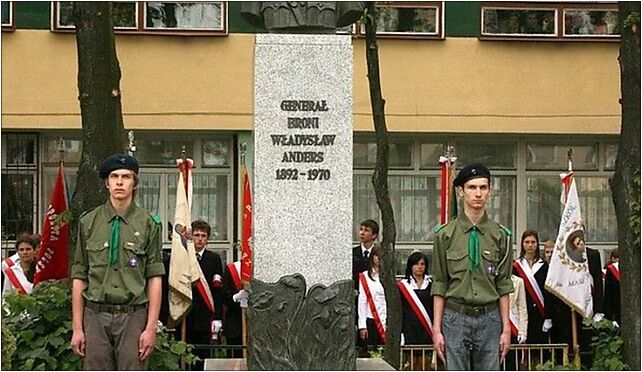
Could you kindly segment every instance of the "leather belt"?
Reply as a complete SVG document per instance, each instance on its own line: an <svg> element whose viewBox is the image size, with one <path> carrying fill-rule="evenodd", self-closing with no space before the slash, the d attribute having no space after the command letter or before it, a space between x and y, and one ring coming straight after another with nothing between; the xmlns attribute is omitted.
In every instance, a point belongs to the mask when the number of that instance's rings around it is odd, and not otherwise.
<svg viewBox="0 0 642 372"><path fill-rule="evenodd" d="M130 313L134 312L147 306L146 304L136 305L123 305L103 304L87 301L85 306L96 312L104 312L113 314Z"/></svg>
<svg viewBox="0 0 642 372"><path fill-rule="evenodd" d="M460 313L465 315L477 317L498 309L498 305L496 301L485 305L474 306L470 305L461 304L451 301L446 301L445 307L449 309Z"/></svg>

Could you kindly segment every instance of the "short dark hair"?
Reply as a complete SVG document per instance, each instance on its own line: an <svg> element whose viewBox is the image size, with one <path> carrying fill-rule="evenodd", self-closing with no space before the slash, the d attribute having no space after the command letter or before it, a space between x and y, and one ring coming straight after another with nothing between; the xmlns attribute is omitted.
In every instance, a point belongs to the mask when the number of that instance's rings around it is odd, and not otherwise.
<svg viewBox="0 0 642 372"><path fill-rule="evenodd" d="M39 241L38 237L28 232L22 232L18 237L15 246L17 251L19 246L22 243L27 243L32 246L34 250L37 249L38 245L39 245Z"/></svg>
<svg viewBox="0 0 642 372"><path fill-rule="evenodd" d="M366 227L371 229L373 233L374 234L378 236L379 232L379 226L377 222L375 220L371 219L368 219L361 222L360 226Z"/></svg>
<svg viewBox="0 0 642 372"><path fill-rule="evenodd" d="M410 280L410 277L412 277L412 267L422 260L423 259L426 265L426 270L424 274L424 276L427 272L428 264L428 259L427 257L424 253L417 251L415 252L414 252L409 256L407 260L407 264L405 274L405 279Z"/></svg>
<svg viewBox="0 0 642 372"><path fill-rule="evenodd" d="M211 229L210 224L203 220L196 220L191 223L192 231L199 230L205 231L208 237L209 237L211 233Z"/></svg>
<svg viewBox="0 0 642 372"><path fill-rule="evenodd" d="M540 243L537 231L533 230L528 230L524 231L521 238L520 249L520 254L519 258L523 258L525 255L525 250L523 246L524 241L527 237L531 237L531 236L535 238L537 246L536 254L536 258L541 258L540 255L539 247Z"/></svg>

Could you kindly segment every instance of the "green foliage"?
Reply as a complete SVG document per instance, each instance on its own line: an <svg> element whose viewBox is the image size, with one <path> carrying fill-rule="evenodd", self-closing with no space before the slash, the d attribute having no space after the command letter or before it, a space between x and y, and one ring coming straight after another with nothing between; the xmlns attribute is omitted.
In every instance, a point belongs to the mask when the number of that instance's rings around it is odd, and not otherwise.
<svg viewBox="0 0 642 372"><path fill-rule="evenodd" d="M593 351L593 361L592 370L627 370L628 366L623 362L622 347L624 343L620 335L620 329L614 325L612 321L605 319L598 322L594 322L589 319L585 319L584 324L593 328L594 334L591 340L591 344Z"/></svg>
<svg viewBox="0 0 642 372"><path fill-rule="evenodd" d="M186 365L191 365L200 359L192 353L192 346L182 341L178 341L168 332L164 326L159 325L159 329L160 333L157 334L154 351L150 357L149 364L149 370L180 370L180 358L183 357Z"/></svg>
<svg viewBox="0 0 642 372"><path fill-rule="evenodd" d="M555 364L552 360L551 362L550 360L545 363L536 365L535 370L542 371L557 371L561 370L563 371L567 371L578 370L571 364L567 364L563 365Z"/></svg>
<svg viewBox="0 0 642 372"><path fill-rule="evenodd" d="M1 337L2 347L2 359L1 368L3 371L12 370L11 360L16 350L16 341L15 337L9 329L9 328L5 326L4 318L2 318L2 326L1 331L2 339Z"/></svg>
<svg viewBox="0 0 642 372"><path fill-rule="evenodd" d="M30 371L35 370L80 370L82 366L81 359L74 354L70 346L72 331L70 286L66 281L46 281L36 286L31 295L21 295L14 293L6 295L3 307L2 342L2 370L14 369ZM191 346L181 341L175 341L166 331L165 327L159 326L154 351L150 358L149 365L152 370L179 370L179 359L184 356L187 365L192 364L198 359L191 352ZM6 363L10 363L8 369Z"/></svg>

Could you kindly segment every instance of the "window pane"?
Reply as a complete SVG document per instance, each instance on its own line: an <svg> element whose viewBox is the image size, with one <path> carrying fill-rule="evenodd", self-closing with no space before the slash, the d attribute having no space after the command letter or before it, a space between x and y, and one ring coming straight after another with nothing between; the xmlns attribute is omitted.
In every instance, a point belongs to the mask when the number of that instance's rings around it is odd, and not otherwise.
<svg viewBox="0 0 642 372"><path fill-rule="evenodd" d="M203 164L206 166L229 166L230 160L230 142L226 140L213 140L203 142Z"/></svg>
<svg viewBox="0 0 642 372"><path fill-rule="evenodd" d="M584 220L587 228L587 240L593 242L617 242L617 228L615 211L613 203L612 196L607 177L576 177L577 184L583 220Z"/></svg>
<svg viewBox="0 0 642 372"><path fill-rule="evenodd" d="M2 174L1 178L2 182L2 211L1 215L2 219L2 230L3 240L7 239L12 240L16 239L17 235L24 231L33 232L34 230L33 222L34 218L35 204L33 191L34 189L34 178L33 174Z"/></svg>
<svg viewBox="0 0 642 372"><path fill-rule="evenodd" d="M612 36L619 35L618 14L618 10L576 9L564 9L564 36L578 36L576 35L586 36L590 35L595 36Z"/></svg>
<svg viewBox="0 0 642 372"><path fill-rule="evenodd" d="M222 30L221 12L222 2L149 2L144 4L146 5L146 28L158 29L193 30L197 29L202 30Z"/></svg>
<svg viewBox="0 0 642 372"><path fill-rule="evenodd" d="M63 139L64 159L65 163L80 163L82 153L81 150L82 141L74 139ZM59 147L59 139L53 138L47 138L45 142L45 156L44 163L54 164L58 164L60 158Z"/></svg>
<svg viewBox="0 0 642 372"><path fill-rule="evenodd" d="M9 166L32 166L36 165L35 159L37 158L36 153L36 138L34 135L16 134L5 134L6 142L6 148L5 152L6 158L6 164Z"/></svg>
<svg viewBox="0 0 642 372"><path fill-rule="evenodd" d="M137 146L136 156L141 166L156 165L176 165L176 159L180 158L182 153L182 146L186 146L186 154L193 154L193 140L142 140Z"/></svg>
<svg viewBox="0 0 642 372"><path fill-rule="evenodd" d="M424 143L420 145L420 166L423 168L431 168L435 169L440 168L439 159L445 153L443 144L430 144Z"/></svg>
<svg viewBox="0 0 642 372"><path fill-rule="evenodd" d="M439 183L437 177L408 176L389 176L390 194L394 212L397 229L397 242L427 242L432 240L434 227L439 223ZM354 175L354 196L353 215L354 221L353 228L355 240L358 240L358 229L361 222L367 218L378 220L379 212L371 180L369 175Z"/></svg>
<svg viewBox="0 0 642 372"><path fill-rule="evenodd" d="M8 1L2 1L1 4L1 11L2 25L11 25L11 14L10 16L11 8L11 3Z"/></svg>
<svg viewBox="0 0 642 372"><path fill-rule="evenodd" d="M162 175L158 174L149 174L142 172L139 175L139 183L136 194L136 201L137 205L148 210L150 213L158 215L164 220L167 218L162 212L160 196L161 196L161 183Z"/></svg>
<svg viewBox="0 0 642 372"><path fill-rule="evenodd" d="M211 225L211 231L210 240L223 241L228 241L228 175L223 175L201 174L197 173L193 175L193 193L192 220L203 219ZM176 187L178 176L175 174L168 176L168 221L173 223L176 201Z"/></svg>
<svg viewBox="0 0 642 372"><path fill-rule="evenodd" d="M567 155L569 147L572 149L573 170L596 170L598 167L598 144L588 145L549 145L529 144L527 147L527 169L556 170L563 171L568 169L568 157Z"/></svg>
<svg viewBox="0 0 642 372"><path fill-rule="evenodd" d="M575 177L581 207L582 217L586 224L588 233L588 242L617 242L617 230L615 213L607 177ZM528 186L527 195L527 227L538 230L540 234L540 240L555 239L557 235L563 206L560 201L562 187L559 177L527 177Z"/></svg>
<svg viewBox="0 0 642 372"><path fill-rule="evenodd" d="M438 35L438 11L437 7L415 7L417 8L404 7L378 6L377 28L377 32L382 33L390 32L395 33L417 33L434 35Z"/></svg>
<svg viewBox="0 0 642 372"><path fill-rule="evenodd" d="M503 225L509 227L512 231L515 227L515 222L514 218L515 214L515 177L509 176L492 176L492 191L491 196L487 204L487 215L493 220Z"/></svg>
<svg viewBox="0 0 642 372"><path fill-rule="evenodd" d="M533 9L513 9L491 8L482 8L482 23L483 25L482 34L493 35L510 35L517 36L521 35L532 36L556 36L556 31L555 23L556 21L556 9L539 10Z"/></svg>
<svg viewBox="0 0 642 372"><path fill-rule="evenodd" d="M614 170L616 162L618 150L618 145L616 144L607 144L605 147L605 162L604 166L605 170Z"/></svg>
<svg viewBox="0 0 642 372"><path fill-rule="evenodd" d="M412 143L391 143L389 147L390 151L390 156L389 163L390 167L412 167ZM353 151L354 163L354 167L370 167L374 166L376 158L376 143L354 143Z"/></svg>
<svg viewBox="0 0 642 372"><path fill-rule="evenodd" d="M457 160L458 168L462 167L469 164L477 163L481 163L489 167L491 171L495 168L506 169L516 169L515 161L516 157L516 143L457 143L455 150Z"/></svg>
<svg viewBox="0 0 642 372"><path fill-rule="evenodd" d="M540 241L545 241L549 239L556 239L560 221L561 213L563 207L560 201L561 191L561 182L559 177L546 177L539 176L535 177L527 177L527 229L533 229L539 232ZM521 232L515 232L515 236L521 236Z"/></svg>
<svg viewBox="0 0 642 372"><path fill-rule="evenodd" d="M113 26L119 28L137 28L136 2L112 2L112 12ZM59 20L58 25L59 27L68 28L74 27L73 12L73 2L58 2L58 14Z"/></svg>

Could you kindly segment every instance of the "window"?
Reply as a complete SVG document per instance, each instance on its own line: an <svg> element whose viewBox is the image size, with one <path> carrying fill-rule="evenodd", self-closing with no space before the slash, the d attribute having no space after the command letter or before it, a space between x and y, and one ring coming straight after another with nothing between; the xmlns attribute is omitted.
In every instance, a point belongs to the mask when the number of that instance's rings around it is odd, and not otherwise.
<svg viewBox="0 0 642 372"><path fill-rule="evenodd" d="M147 33L180 34L223 35L227 34L227 15L226 2L112 2L113 20L115 33ZM73 2L54 2L52 8L52 31L73 31L75 28L73 20Z"/></svg>
<svg viewBox="0 0 642 372"><path fill-rule="evenodd" d="M515 39L566 40L619 39L617 3L605 3L601 4L591 3L516 3L487 2L482 4L481 11L481 39Z"/></svg>
<svg viewBox="0 0 642 372"><path fill-rule="evenodd" d="M377 2L376 5L378 11L377 22L377 34L381 37L441 39L444 37L443 28L443 2ZM359 35L365 35L365 28L362 24L358 29Z"/></svg>
<svg viewBox="0 0 642 372"><path fill-rule="evenodd" d="M572 148L573 170L598 170L598 143L589 145L551 145L529 144L527 147L527 169L532 170L564 170L568 169L568 149Z"/></svg>
<svg viewBox="0 0 642 372"><path fill-rule="evenodd" d="M390 153L389 164L390 168L408 168L413 166L413 146L412 142L395 142L389 144ZM355 142L353 148L354 166L360 168L366 168L375 166L376 154L376 143L372 142Z"/></svg>
<svg viewBox="0 0 642 372"><path fill-rule="evenodd" d="M14 21L13 17L14 13L14 3L10 1L2 1L1 4L2 31L14 31Z"/></svg>
<svg viewBox="0 0 642 372"><path fill-rule="evenodd" d="M606 243L617 241L617 230L614 207L607 177L575 176L580 202L582 216L587 228L588 240L593 242ZM527 227L534 228L539 232L541 242L550 239L556 240L563 206L560 200L562 188L559 176L528 176L527 181Z"/></svg>
<svg viewBox="0 0 642 372"><path fill-rule="evenodd" d="M38 157L37 148L37 138L36 134L14 133L2 133L2 140L2 237L2 241L14 240L23 231L35 232L34 228L36 219L36 184L38 167L36 161ZM13 245L7 248L13 249Z"/></svg>

